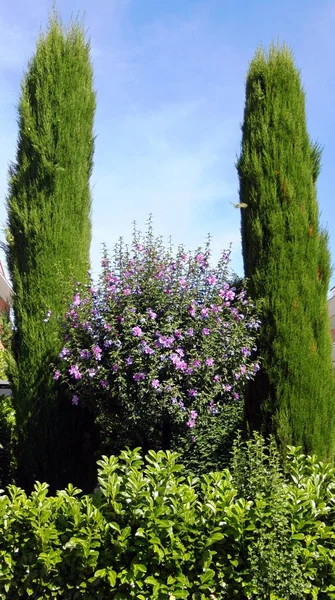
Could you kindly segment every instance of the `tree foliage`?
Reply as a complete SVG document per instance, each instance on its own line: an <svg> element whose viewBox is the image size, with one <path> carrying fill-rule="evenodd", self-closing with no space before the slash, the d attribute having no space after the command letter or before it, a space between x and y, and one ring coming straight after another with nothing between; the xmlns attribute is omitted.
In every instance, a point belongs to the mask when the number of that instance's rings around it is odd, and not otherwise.
<svg viewBox="0 0 335 600"><path fill-rule="evenodd" d="M95 99L89 43L80 24L75 23L65 28L55 13L51 18L47 32L39 37L35 53L23 79L18 111L19 127L17 154L15 162L11 167L8 199L7 260L13 288L13 305L15 324L13 339L13 353L16 363L10 374L19 435L19 468L20 480L25 486L36 477L51 480L59 453L55 446L59 428L59 400L54 392L48 366L59 351L61 340L57 325L46 327L45 319L50 312L62 313L69 299L69 279L84 279L88 270L91 232L91 197L89 183L92 167L94 141L93 126Z"/></svg>
<svg viewBox="0 0 335 600"><path fill-rule="evenodd" d="M241 211L243 254L248 290L252 298L263 300L261 336L259 346L263 367L254 382L250 384L246 400L246 417L251 428L260 428L266 433L274 431L282 444L299 444L307 451L314 451L324 458L333 459L335 439L335 410L334 383L332 370L330 330L327 303L327 293L330 275L330 259L327 244L327 235L320 227L316 188L316 181L320 170L321 152L318 145L311 142L307 129L304 91L290 51L286 48L272 46L268 53L259 50L251 63L247 79L241 155L238 164L240 183L240 199L247 207Z"/></svg>

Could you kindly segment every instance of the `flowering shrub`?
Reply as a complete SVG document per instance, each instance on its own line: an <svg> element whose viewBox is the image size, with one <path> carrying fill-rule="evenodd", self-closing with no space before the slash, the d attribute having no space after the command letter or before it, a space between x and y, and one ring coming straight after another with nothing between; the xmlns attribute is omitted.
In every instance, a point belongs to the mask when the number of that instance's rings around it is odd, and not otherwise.
<svg viewBox="0 0 335 600"><path fill-rule="evenodd" d="M252 361L256 332L259 327L254 308L243 289L237 290L228 283L229 252L223 253L216 268L209 266L210 246L191 255L180 246L175 253L172 248L165 249L160 239L154 238L151 226L144 238L135 230L130 249L121 242L116 247L113 262L104 251L102 263L102 272L98 287L78 285L65 321L65 342L53 377L71 387L73 404L82 403L93 410L106 438L112 440L114 450L128 443L133 446L170 448L174 439L187 429L189 443L196 442L198 426L212 416L219 416L223 406L229 402L239 402L246 382L259 368L259 364Z"/></svg>

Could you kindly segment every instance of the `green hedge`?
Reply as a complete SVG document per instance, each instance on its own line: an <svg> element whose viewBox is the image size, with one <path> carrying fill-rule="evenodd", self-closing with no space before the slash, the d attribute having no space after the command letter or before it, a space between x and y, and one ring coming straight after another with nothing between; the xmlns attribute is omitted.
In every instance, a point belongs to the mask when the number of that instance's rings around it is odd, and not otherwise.
<svg viewBox="0 0 335 600"><path fill-rule="evenodd" d="M13 485L0 498L0 599L12 600L19 598L48 599L136 599L140 600L189 598L194 600L244 598L262 599L335 598L335 537L334 528L335 506L335 472L330 466L317 462L315 458L300 456L299 450L291 449L285 469L281 469L273 445L269 452L262 441L257 439L235 450L233 469L196 478L186 475L175 454L149 451L144 464L138 451L123 451L119 457L104 458L99 463L99 482L102 490L92 496L80 496L80 491L71 486L48 498L48 485L38 483L30 497Z"/></svg>

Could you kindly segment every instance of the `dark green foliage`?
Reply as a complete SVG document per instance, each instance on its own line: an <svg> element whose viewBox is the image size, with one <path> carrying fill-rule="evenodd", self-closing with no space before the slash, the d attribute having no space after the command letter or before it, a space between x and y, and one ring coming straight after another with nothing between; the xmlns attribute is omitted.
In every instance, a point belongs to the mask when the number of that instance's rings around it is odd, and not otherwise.
<svg viewBox="0 0 335 600"><path fill-rule="evenodd" d="M184 465L188 472L198 475L227 468L230 463L231 453L234 441L238 435L243 429L243 405L241 401L232 401L227 403L223 404L219 414L215 415L210 414L200 422L195 433L196 438L196 442L192 444L189 443L186 436L180 435L172 445L172 449L179 454Z"/></svg>
<svg viewBox="0 0 335 600"><path fill-rule="evenodd" d="M8 396L0 395L0 488L3 488L11 483L13 480L15 472L15 412L12 403L12 399Z"/></svg>
<svg viewBox="0 0 335 600"><path fill-rule="evenodd" d="M249 293L254 300L263 299L262 322L259 349L262 360L262 369L249 387L246 397L246 418L251 429L260 429L265 433L274 432L282 444L299 444L308 452L313 451L323 458L333 460L335 439L335 400L327 296L330 274L330 259L327 244L327 234L320 229L316 189L316 181L320 168L321 153L319 147L311 142L307 131L304 94L299 73L295 66L289 49L272 46L268 54L258 51L250 66L246 86L246 98L241 156L238 163L240 183L240 201L248 206L241 210L243 255Z"/></svg>
<svg viewBox="0 0 335 600"><path fill-rule="evenodd" d="M17 365L10 373L19 437L19 480L28 487L36 477L52 481L53 474L61 470L58 461L68 440L61 439L59 434L62 428L58 399L54 391L50 367L61 347L61 337L56 323L44 322L49 310L61 315L70 301L73 280L84 280L87 274L91 233L91 200L89 184L93 155L93 122L95 107L95 98L89 45L80 24L73 24L66 30L57 17L53 14L47 33L38 40L36 51L23 80L19 109L19 135L16 161L11 167L8 200L7 260L14 291L13 302L15 329L13 340L13 353Z"/></svg>
<svg viewBox="0 0 335 600"><path fill-rule="evenodd" d="M98 463L101 491L92 496L80 496L80 491L71 486L48 498L46 484L37 484L29 497L19 488L10 486L6 495L0 495L0 598L11 600L23 598L102 600L170 600L181 598L192 600L270 600L335 599L335 504L334 500L335 472L331 467L300 455L299 449L291 448L284 471L273 447L269 453L264 441L256 439L245 446L236 447L233 476L228 470L196 478L185 477L183 468L170 452L149 452L144 465L138 450L122 452L119 459L105 457Z"/></svg>

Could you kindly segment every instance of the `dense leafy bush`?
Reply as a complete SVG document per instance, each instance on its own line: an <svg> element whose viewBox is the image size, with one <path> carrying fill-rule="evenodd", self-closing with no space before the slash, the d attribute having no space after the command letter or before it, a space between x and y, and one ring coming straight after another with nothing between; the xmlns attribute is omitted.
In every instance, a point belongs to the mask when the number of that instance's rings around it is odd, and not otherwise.
<svg viewBox="0 0 335 600"><path fill-rule="evenodd" d="M273 448L268 452L263 442L257 440L244 447L235 449L233 474L227 470L195 478L183 476L183 467L176 462L176 454L150 451L144 466L138 450L122 452L120 457L103 458L99 463L99 479L101 491L93 496L83 496L71 485L53 497L47 497L47 484L36 484L34 492L29 497L20 489L10 485L6 495L0 496L0 598L10 600L30 597L34 600L52 598L94 600L139 600L188 598L194 600L248 599L283 600L308 598L335 599L335 471L330 466L317 462L315 458L301 456L299 449L291 448L284 471L280 468L278 458Z"/></svg>
<svg viewBox="0 0 335 600"><path fill-rule="evenodd" d="M247 380L251 379L259 367L252 359L258 323L254 308L243 289L236 289L229 281L229 253L223 253L216 268L210 267L210 247L187 254L181 246L176 250L164 247L161 240L155 238L150 225L144 240L136 230L130 250L120 242L115 251L113 264L106 253L102 261L102 272L99 287L87 286L78 287L65 321L65 342L54 377L71 388L74 403L89 407L97 417L108 450L118 451L127 445L131 447L141 446L144 450L184 448L196 461L202 452L206 457L211 450L204 436L207 431L215 429L219 435L225 431L228 440L242 412L236 408ZM224 430L228 412L233 426Z"/></svg>
<svg viewBox="0 0 335 600"><path fill-rule="evenodd" d="M15 469L15 451L14 453L15 445L15 412L12 403L11 397L5 397L4 395L0 395L0 488L5 486L12 482Z"/></svg>

